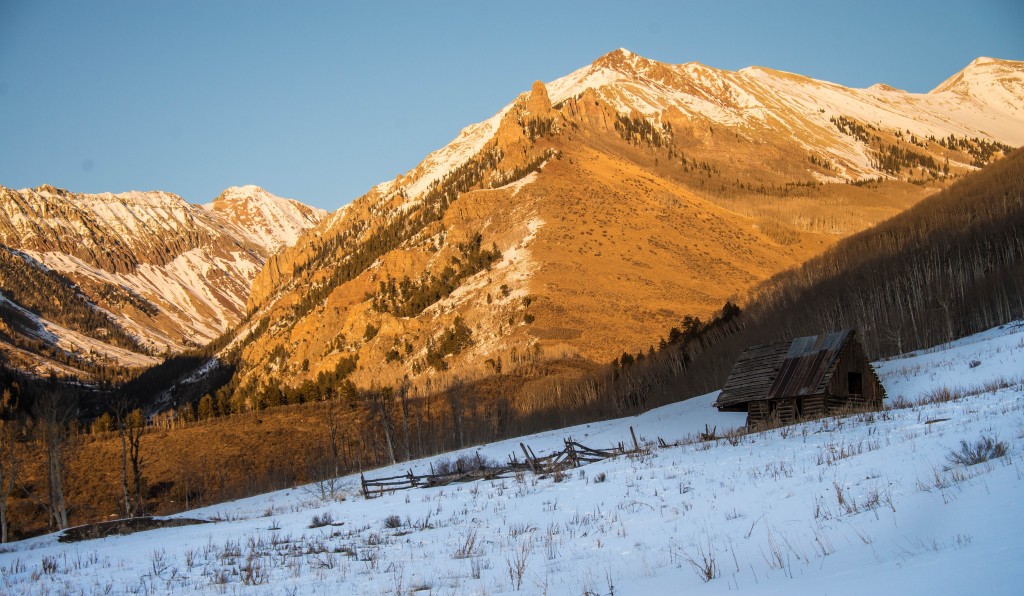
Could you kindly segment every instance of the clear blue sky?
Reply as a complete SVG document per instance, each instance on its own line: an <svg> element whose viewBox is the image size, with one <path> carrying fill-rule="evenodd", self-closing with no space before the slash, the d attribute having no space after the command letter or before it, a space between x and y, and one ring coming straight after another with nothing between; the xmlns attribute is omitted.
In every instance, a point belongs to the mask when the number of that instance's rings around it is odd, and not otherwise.
<svg viewBox="0 0 1024 596"><path fill-rule="evenodd" d="M229 185L253 184L333 211L377 184L415 166L427 153L446 144L464 126L490 117L535 81L556 79L619 47L671 64L694 61L731 70L758 64L861 88L881 81L913 92L927 91L980 55L1024 60L1024 1L1003 1L713 2L411 2L395 3L208 1L146 2L0 0L0 185L21 188L47 183L81 192L166 189L196 203L209 201Z"/></svg>

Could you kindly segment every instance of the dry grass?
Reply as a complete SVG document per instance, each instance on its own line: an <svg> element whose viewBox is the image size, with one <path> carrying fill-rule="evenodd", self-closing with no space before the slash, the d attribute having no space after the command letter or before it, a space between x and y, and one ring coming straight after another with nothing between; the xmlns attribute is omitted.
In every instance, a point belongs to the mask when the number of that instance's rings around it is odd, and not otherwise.
<svg viewBox="0 0 1024 596"><path fill-rule="evenodd" d="M1005 442L984 435L972 444L965 440L961 440L960 449L949 452L947 459L952 466L969 466L974 465L1005 456L1008 449Z"/></svg>

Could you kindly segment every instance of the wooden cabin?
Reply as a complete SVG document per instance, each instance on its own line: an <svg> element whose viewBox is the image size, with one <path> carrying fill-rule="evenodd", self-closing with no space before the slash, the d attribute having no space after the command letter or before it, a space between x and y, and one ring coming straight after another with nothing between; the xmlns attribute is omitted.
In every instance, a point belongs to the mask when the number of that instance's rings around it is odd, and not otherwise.
<svg viewBox="0 0 1024 596"><path fill-rule="evenodd" d="M755 426L769 422L791 423L800 419L822 417L844 409L880 407L885 392L854 331L847 330L814 336L802 337L774 344L749 347L740 354L715 405L721 411L747 412L747 426Z"/></svg>

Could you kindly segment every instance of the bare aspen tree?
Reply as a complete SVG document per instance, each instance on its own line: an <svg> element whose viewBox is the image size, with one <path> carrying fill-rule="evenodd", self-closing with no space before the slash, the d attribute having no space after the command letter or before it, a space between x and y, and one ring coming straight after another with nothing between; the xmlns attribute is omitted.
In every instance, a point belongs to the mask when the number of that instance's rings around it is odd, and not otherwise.
<svg viewBox="0 0 1024 596"><path fill-rule="evenodd" d="M141 438L145 431L146 421L141 411L135 407L135 400L130 396L121 393L115 398L113 404L114 421L121 444L121 475L122 510L125 517L130 518L142 514L144 509L141 445Z"/></svg>
<svg viewBox="0 0 1024 596"><path fill-rule="evenodd" d="M403 440L405 460L407 461L412 459L411 448L411 443L409 401L409 395L411 387L407 378L399 386L396 392L399 400L401 411L403 427Z"/></svg>
<svg viewBox="0 0 1024 596"><path fill-rule="evenodd" d="M324 420L327 432L328 441L332 457L333 469L333 474L335 478L341 476L342 453L342 447L344 440L343 430L340 413L340 407L336 399L328 399L326 403L326 408Z"/></svg>
<svg viewBox="0 0 1024 596"><path fill-rule="evenodd" d="M18 480L22 459L19 448L20 436L24 429L24 420L18 411L16 398L9 388L5 388L0 397L0 543L7 543L9 539L9 500Z"/></svg>
<svg viewBox="0 0 1024 596"><path fill-rule="evenodd" d="M391 402L393 397L393 391L391 387L378 388L374 387L364 393L365 401L369 404L372 415L378 418L383 432L385 441L385 446L389 460L393 464L397 463L396 453L394 443L394 427L389 410L389 402Z"/></svg>
<svg viewBox="0 0 1024 596"><path fill-rule="evenodd" d="M46 461L48 492L46 506L49 515L51 528L64 529L68 527L68 509L65 497L65 475L68 441L68 424L75 419L77 412L75 400L68 394L52 389L41 390L33 406L33 412L38 424L39 437Z"/></svg>
<svg viewBox="0 0 1024 596"><path fill-rule="evenodd" d="M464 447L466 443L463 404L464 383L459 379L455 379L447 391L447 396L451 415L453 438L457 447L460 448Z"/></svg>
<svg viewBox="0 0 1024 596"><path fill-rule="evenodd" d="M137 407L129 414L127 428L128 457L131 467L133 483L134 510L136 515L145 515L144 482L142 471L141 440L146 428L146 421L144 415Z"/></svg>
<svg viewBox="0 0 1024 596"><path fill-rule="evenodd" d="M330 454L325 457L322 453L313 458L310 474L320 499L325 501L334 498L337 494L340 484L339 478L342 473L344 457L343 453L345 438L339 400L328 393L324 397L323 412L321 418L325 433L325 451Z"/></svg>

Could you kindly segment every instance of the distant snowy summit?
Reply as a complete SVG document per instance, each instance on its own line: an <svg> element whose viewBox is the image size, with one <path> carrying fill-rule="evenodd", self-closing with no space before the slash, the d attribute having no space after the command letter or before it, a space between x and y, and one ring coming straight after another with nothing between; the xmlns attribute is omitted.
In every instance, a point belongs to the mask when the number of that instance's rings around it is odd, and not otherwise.
<svg viewBox="0 0 1024 596"><path fill-rule="evenodd" d="M327 211L306 205L296 200L278 197L255 185L229 187L211 203L205 204L203 208L220 214L238 226L241 230L253 243L261 245L271 253L275 253L283 247L293 245L302 233L314 226L327 215Z"/></svg>
<svg viewBox="0 0 1024 596"><path fill-rule="evenodd" d="M238 322L243 316L252 281L271 254L292 243L326 216L326 211L276 196L256 186L231 187L207 205L193 205L174 194L160 191L84 194L44 185L33 189L14 190L0 187L0 244L35 263L29 271L77 288L92 307L110 314L126 335L135 338L136 345L153 355L206 344ZM41 355L29 368L41 373L76 374L75 369L99 362L130 366L149 361L104 345L104 341L86 340L62 331L69 321L43 320L38 324L50 329L60 347L52 349L69 354L59 365ZM6 298L17 301L17 292L4 287Z"/></svg>

